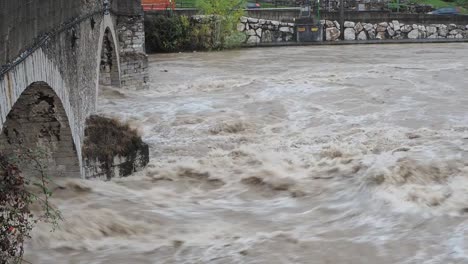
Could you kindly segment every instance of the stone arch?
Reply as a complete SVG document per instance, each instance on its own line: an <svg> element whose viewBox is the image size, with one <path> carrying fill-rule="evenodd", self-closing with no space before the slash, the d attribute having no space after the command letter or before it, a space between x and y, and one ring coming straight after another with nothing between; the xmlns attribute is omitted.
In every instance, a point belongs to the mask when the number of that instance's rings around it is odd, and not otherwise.
<svg viewBox="0 0 468 264"><path fill-rule="evenodd" d="M102 69L106 70L105 65L101 66L101 62L104 61L104 63L109 62L109 54L111 63L112 61L113 78L110 79L110 84L120 87L121 80L120 79L121 75L120 62L120 54L119 45L116 36L116 32L114 26L114 21L110 15L104 15L100 28L100 34L97 45L97 62L96 77L97 75L96 84L96 104L99 90L99 85L102 84L102 79L101 77ZM110 54L109 51L110 51L109 46L112 50Z"/></svg>
<svg viewBox="0 0 468 264"><path fill-rule="evenodd" d="M103 37L101 42L100 61L99 68L100 66L99 83L101 85L110 85L120 87L120 61L116 44L113 33L109 27L106 27L104 31Z"/></svg>
<svg viewBox="0 0 468 264"><path fill-rule="evenodd" d="M10 69L6 74L0 77L0 131L7 120L7 117L22 94L31 84L40 82L47 83L53 90L60 100L70 123L69 124L80 165L82 171L81 145L84 132L84 119L80 118L80 109L77 110L70 99L70 90L66 81L62 78L62 74L54 61L49 59L42 49L38 49L19 64ZM94 111L95 107L95 103L90 103L88 111ZM39 68L34 66L40 65ZM2 147L0 144L0 151Z"/></svg>
<svg viewBox="0 0 468 264"><path fill-rule="evenodd" d="M79 154L73 138L69 120L62 101L53 89L45 82L34 82L27 87L19 96L3 122L0 137L0 150L8 157L16 157L18 152L32 151L32 156L37 159L44 168L44 172L49 176L81 177L81 168ZM20 168L26 175L33 175L38 173L36 165L29 159L23 157L17 161Z"/></svg>

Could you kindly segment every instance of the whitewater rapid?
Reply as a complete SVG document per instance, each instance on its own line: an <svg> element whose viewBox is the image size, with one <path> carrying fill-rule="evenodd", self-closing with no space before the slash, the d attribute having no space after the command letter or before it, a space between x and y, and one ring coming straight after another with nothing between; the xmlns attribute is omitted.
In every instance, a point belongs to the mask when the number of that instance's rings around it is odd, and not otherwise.
<svg viewBox="0 0 468 264"><path fill-rule="evenodd" d="M203 53L156 54L150 56L150 89L133 91L122 88L100 88L99 113L117 118L137 128L150 147L151 161L145 170L129 177L108 182L58 179L52 202L63 212L64 220L54 233L45 223L35 228L27 248L26 260L36 263L115 264L146 263L393 263L468 263L468 44L416 44L412 45L376 45L266 48Z"/></svg>

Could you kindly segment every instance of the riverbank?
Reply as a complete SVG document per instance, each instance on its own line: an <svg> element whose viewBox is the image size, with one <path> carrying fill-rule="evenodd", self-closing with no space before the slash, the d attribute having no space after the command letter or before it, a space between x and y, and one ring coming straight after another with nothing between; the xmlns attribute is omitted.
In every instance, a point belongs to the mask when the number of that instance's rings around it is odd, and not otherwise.
<svg viewBox="0 0 468 264"><path fill-rule="evenodd" d="M145 18L146 32L146 50L150 52L175 52L189 50L203 50L220 49L239 46L246 47L302 46L309 45L340 45L363 44L375 44L438 43L447 43L468 42L468 24L413 24L396 20L372 23L357 21L346 21L341 26L338 21L326 20L321 20L319 25L313 26L302 24L246 17L240 17L235 31L224 39L231 44L225 45L219 45L219 34L214 17L197 15L189 17L181 16L176 16L168 18L163 16L149 17ZM312 42L298 41L299 37L303 40L309 30L313 31L308 38L322 41ZM164 26L164 21L169 22Z"/></svg>
<svg viewBox="0 0 468 264"><path fill-rule="evenodd" d="M246 48L263 47L271 47L294 46L325 46L332 45L330 46L341 45L358 45L381 44L425 44L456 43L468 43L468 39L404 39L398 40L392 39L394 40L353 40L337 41L307 42L285 42L263 43L258 43L254 44L250 43L243 44L242 47Z"/></svg>

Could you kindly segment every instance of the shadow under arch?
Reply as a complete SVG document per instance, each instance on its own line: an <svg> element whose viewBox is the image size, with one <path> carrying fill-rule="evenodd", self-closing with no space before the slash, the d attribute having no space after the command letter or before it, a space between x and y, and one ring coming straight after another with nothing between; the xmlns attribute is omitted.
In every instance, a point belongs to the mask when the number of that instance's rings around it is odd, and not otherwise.
<svg viewBox="0 0 468 264"><path fill-rule="evenodd" d="M100 53L99 76L99 85L103 85L110 86L120 87L121 83L120 76L120 63L119 52L116 44L116 40L113 32L110 27L106 27L102 36L101 46Z"/></svg>
<svg viewBox="0 0 468 264"><path fill-rule="evenodd" d="M44 168L44 172L49 176L53 177L60 176L81 178L80 162L70 126L68 117L60 99L52 88L46 82L34 82L27 87L19 97L8 114L3 125L0 129L0 150L5 156L13 158L18 157L18 153L25 153L25 151L30 151L32 156L37 159ZM16 161L19 167L27 177L29 175L34 175L39 173L35 164L30 160L23 158L19 155L20 158Z"/></svg>

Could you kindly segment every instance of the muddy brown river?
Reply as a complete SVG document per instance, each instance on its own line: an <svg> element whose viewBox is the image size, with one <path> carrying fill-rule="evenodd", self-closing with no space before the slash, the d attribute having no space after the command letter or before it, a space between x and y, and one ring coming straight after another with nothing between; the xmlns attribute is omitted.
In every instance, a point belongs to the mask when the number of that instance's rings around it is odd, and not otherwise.
<svg viewBox="0 0 468 264"><path fill-rule="evenodd" d="M150 145L151 161L145 170L127 178L114 179L110 182L62 179L56 180L63 188L56 191L52 201L62 212L64 220L55 232L50 232L50 226L42 224L35 228L27 248L26 260L36 264L66 263L81 264L185 263L302 263L313 264L468 263L468 44L448 44L374 45L264 48L205 53L158 54L150 56L151 85L148 90L131 91L104 87L100 91L99 113L128 122L139 130L145 141Z"/></svg>

